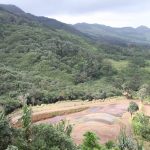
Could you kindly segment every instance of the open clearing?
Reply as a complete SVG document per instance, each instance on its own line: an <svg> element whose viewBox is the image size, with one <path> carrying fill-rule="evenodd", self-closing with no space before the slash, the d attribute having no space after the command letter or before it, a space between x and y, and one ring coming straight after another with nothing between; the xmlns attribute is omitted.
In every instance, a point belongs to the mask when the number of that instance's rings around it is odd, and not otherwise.
<svg viewBox="0 0 150 150"><path fill-rule="evenodd" d="M37 122L37 124L41 123L45 123L49 124L52 123L56 123L63 119L68 120L69 120L72 125L73 125L73 129L72 136L74 140L77 144L80 144L83 138L84 133L87 131L92 131L96 133L101 139L100 142L103 143L107 142L108 140L112 140L116 139L119 133L121 127L123 127L128 126L126 127L129 133L130 131L130 125L129 121L130 115L131 114L127 113L127 109L129 102L129 101L123 101L118 102L110 101L108 102L95 102L96 106L94 104L87 109L76 113L59 116L40 121Z"/></svg>
<svg viewBox="0 0 150 150"><path fill-rule="evenodd" d="M63 119L67 120L73 125L73 129L72 136L74 140L77 144L80 144L83 138L84 133L87 131L92 131L96 133L100 138L100 142L103 143L107 142L109 140L115 140L117 137L122 127L126 127L127 133L131 134L130 133L131 131L130 120L131 122L131 117L127 110L130 100L128 100L122 97L117 98L107 99L104 103L100 100L90 101L92 102L86 101L75 101L59 102L55 104L53 104L37 106L32 107L32 121L37 124L44 123L50 124L53 123L57 123ZM19 119L21 115L21 111L19 110L10 115L11 119L11 120L14 125L15 126L19 126L18 119ZM146 105L145 104L146 111L145 113L149 115L150 106ZM135 101L139 104L141 102L137 101Z"/></svg>

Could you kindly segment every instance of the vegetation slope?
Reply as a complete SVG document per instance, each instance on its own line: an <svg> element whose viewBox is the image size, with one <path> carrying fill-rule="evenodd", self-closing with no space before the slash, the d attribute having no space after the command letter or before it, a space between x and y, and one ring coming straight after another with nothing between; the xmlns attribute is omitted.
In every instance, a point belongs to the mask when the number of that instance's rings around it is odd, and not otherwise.
<svg viewBox="0 0 150 150"><path fill-rule="evenodd" d="M83 33L77 30L73 27L55 20L43 17L37 17L26 13L15 6L9 5L0 5L0 101L1 105L5 107L7 114L16 108L21 106L21 102L26 99L28 104L29 103L34 105L44 103L52 103L61 100L88 99L93 100L91 99L105 98L110 96L121 95L123 89L129 89L133 91L138 91L141 85L150 81L149 72L149 61L150 51L148 46L144 46L132 45L134 46L112 45L111 43L105 44L100 42L96 43L89 37ZM122 66L118 66L119 63Z"/></svg>

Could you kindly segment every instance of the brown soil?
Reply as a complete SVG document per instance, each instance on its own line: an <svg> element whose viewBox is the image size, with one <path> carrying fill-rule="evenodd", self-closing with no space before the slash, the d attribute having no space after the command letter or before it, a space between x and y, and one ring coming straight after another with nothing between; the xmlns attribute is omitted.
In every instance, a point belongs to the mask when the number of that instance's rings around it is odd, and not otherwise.
<svg viewBox="0 0 150 150"><path fill-rule="evenodd" d="M69 121L73 126L73 128L72 137L77 144L80 144L83 139L83 136L86 131L92 131L96 133L100 138L100 142L103 143L107 142L109 140L115 140L117 137L119 133L121 128L126 128L128 134L132 133L131 132L131 124L130 126L131 119L131 115L127 112L127 108L129 104L130 100L128 100L122 97L118 98L108 99L104 102L103 102L99 100L91 101L92 102L86 101L75 101L61 102L54 104L45 105L33 107L32 109L33 113L32 117L32 121L37 124L44 123L49 124L53 123L57 123L62 120L64 119ZM19 121L18 121L21 115L21 111L19 110L14 113L10 116L12 124L15 126L19 126ZM146 114L150 114L150 106L145 104L144 109ZM136 101L139 105L140 105L140 101Z"/></svg>
<svg viewBox="0 0 150 150"><path fill-rule="evenodd" d="M56 123L63 119L68 120L73 125L73 129L72 136L74 140L78 145L82 142L84 133L87 131L92 131L96 133L100 138L100 142L103 143L107 142L109 140L115 140L117 137L119 133L121 128L125 127L129 134L130 132L130 115L127 111L127 107L128 107L130 100L118 101L110 100L112 101L102 102L91 102L91 106L87 109L83 111L71 114L60 116L58 116L37 122L37 124L44 123L48 124L55 123Z"/></svg>

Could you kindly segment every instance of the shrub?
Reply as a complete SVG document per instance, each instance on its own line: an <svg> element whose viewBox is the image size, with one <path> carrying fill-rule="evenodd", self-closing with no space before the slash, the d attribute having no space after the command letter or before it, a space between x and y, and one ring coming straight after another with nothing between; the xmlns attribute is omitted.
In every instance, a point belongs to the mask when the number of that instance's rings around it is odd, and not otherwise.
<svg viewBox="0 0 150 150"><path fill-rule="evenodd" d="M72 126L68 124L64 121L56 125L45 125L43 124L32 126L31 121L31 109L26 105L24 105L23 110L22 123L22 127L24 128L18 129L14 129L13 132L13 145L18 147L18 149L25 150L38 150L36 149L45 150L75 150L77 149L70 136L72 130Z"/></svg>
<svg viewBox="0 0 150 150"><path fill-rule="evenodd" d="M70 137L68 136L64 133L58 130L54 127L52 125L48 125L40 124L42 125L34 126L33 125L32 132L32 136L31 149L34 150L40 149L47 150L51 149L51 148L53 149L66 150L64 149L69 150L75 150L77 149Z"/></svg>
<svg viewBox="0 0 150 150"><path fill-rule="evenodd" d="M150 96L150 86L147 84L143 84L140 88L138 92L139 98L143 101L146 97Z"/></svg>
<svg viewBox="0 0 150 150"><path fill-rule="evenodd" d="M71 135L72 129L72 125L68 124L70 123L65 120L60 121L58 124L54 125L54 127L59 131L64 133L70 137Z"/></svg>
<svg viewBox="0 0 150 150"><path fill-rule="evenodd" d="M11 145L9 145L6 150L17 150L19 149L15 146Z"/></svg>
<svg viewBox="0 0 150 150"><path fill-rule="evenodd" d="M29 139L31 135L31 108L26 105L28 104L25 104L23 108L22 124L22 126L24 131L25 137L25 138L28 142L30 139Z"/></svg>
<svg viewBox="0 0 150 150"><path fill-rule="evenodd" d="M3 107L6 115L12 112L16 109L22 107L22 105L23 104L19 103L19 101L12 99L7 99L7 97L5 101L1 101L0 103Z"/></svg>
<svg viewBox="0 0 150 150"><path fill-rule="evenodd" d="M84 135L85 139L84 137L83 143L81 147L82 150L93 150L91 149L96 150L101 150L101 147L98 141L98 138L96 134L92 132L86 132Z"/></svg>
<svg viewBox="0 0 150 150"><path fill-rule="evenodd" d="M126 129L121 129L120 133L118 137L118 146L120 150L137 150L138 148L138 146L136 140L134 140L131 136L127 136L125 130Z"/></svg>
<svg viewBox="0 0 150 150"><path fill-rule="evenodd" d="M116 147L116 145L113 141L109 141L105 143L105 145L107 149L111 149Z"/></svg>
<svg viewBox="0 0 150 150"><path fill-rule="evenodd" d="M134 102L132 102L134 101L130 102L128 109L129 113L130 111L131 117L133 113L139 110L139 109L138 105Z"/></svg>
<svg viewBox="0 0 150 150"><path fill-rule="evenodd" d="M133 129L135 134L139 136L148 141L150 141L150 119L147 115L146 117L143 113L138 113L137 115L136 113L136 117L135 115L132 121L132 123Z"/></svg>
<svg viewBox="0 0 150 150"><path fill-rule="evenodd" d="M4 113L0 113L0 150L2 150L6 149L9 144L11 144L12 138L12 131L10 126L7 120L4 115Z"/></svg>

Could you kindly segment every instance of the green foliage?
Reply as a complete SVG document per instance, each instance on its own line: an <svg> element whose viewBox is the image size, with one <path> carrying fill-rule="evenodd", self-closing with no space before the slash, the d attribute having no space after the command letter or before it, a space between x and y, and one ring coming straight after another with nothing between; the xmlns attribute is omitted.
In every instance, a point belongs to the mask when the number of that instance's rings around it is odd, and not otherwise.
<svg viewBox="0 0 150 150"><path fill-rule="evenodd" d="M129 104L128 111L129 111L131 115L131 117L133 113L139 110L139 108L137 104L135 102L131 101Z"/></svg>
<svg viewBox="0 0 150 150"><path fill-rule="evenodd" d="M5 11L5 9L0 9L0 53L0 102L5 108L7 113L13 112L11 111L22 106L17 100L19 96L27 94L27 104L38 105L42 103L53 103L62 100L89 99L91 100L95 98L103 98L113 96L121 95L122 85L125 84L127 89L138 91L140 86L145 83L149 82L150 79L148 70L149 68L149 64L147 60L149 57L149 49L142 46L126 46L114 41L115 45L109 44L103 44L100 42L94 44L81 33L76 30L72 27L55 20L33 16L22 12L25 15L16 15L16 12L10 13L13 11ZM106 94L99 92L100 90L105 91ZM147 66L147 69L143 68Z"/></svg>
<svg viewBox="0 0 150 150"><path fill-rule="evenodd" d="M138 150L138 145L136 140L134 139L132 138L134 137L128 136L127 135L125 129L121 129L120 134L118 137L118 146L120 150Z"/></svg>
<svg viewBox="0 0 150 150"><path fill-rule="evenodd" d="M110 77L116 74L115 70L108 61L104 61L100 53L94 50L95 48L82 39L77 36L68 33L55 30L55 31L41 26L37 26L33 27L27 24L23 25L12 25L8 24L5 26L3 26L4 30L4 37L2 41L0 41L0 83L0 95L4 97L4 95L7 102L7 96L10 99L17 99L21 95L28 93L27 102L31 104L35 105L43 103L49 103L67 99L75 99L82 98L79 93L74 93L70 90L68 93L67 89L77 89L77 91L89 92L83 87L81 88L82 84L85 83L85 85L90 81L100 80L106 76ZM67 95L61 95L62 91L66 91ZM106 83L107 85L110 83Z"/></svg>
<svg viewBox="0 0 150 150"><path fill-rule="evenodd" d="M16 146L19 150L28 150L26 149L30 150L31 146L30 148L30 139L28 142L25 135L25 130L22 128L18 128L20 129L13 128L12 141L12 145Z"/></svg>
<svg viewBox="0 0 150 150"><path fill-rule="evenodd" d="M6 150L17 150L19 149L15 146L9 145Z"/></svg>
<svg viewBox="0 0 150 150"><path fill-rule="evenodd" d="M99 140L96 134L92 132L87 132L84 134L84 138L83 143L81 147L82 150L93 150L91 149L96 150L101 150L101 147L98 140Z"/></svg>
<svg viewBox="0 0 150 150"><path fill-rule="evenodd" d="M1 113L0 111L0 148L1 150L5 150L10 143L11 145L12 137L12 131L8 121L5 116L3 112Z"/></svg>
<svg viewBox="0 0 150 150"><path fill-rule="evenodd" d="M141 86L138 92L138 94L141 100L143 101L146 97L150 96L150 86L147 84L145 84Z"/></svg>
<svg viewBox="0 0 150 150"><path fill-rule="evenodd" d="M35 150L39 149L44 150L49 150L51 147L53 150L55 146L55 149L63 150L67 149L65 150L75 150L77 149L75 145L73 143L69 136L59 130L58 130L54 127L51 125L46 125L42 124L37 126L33 126L32 133L32 139L31 146L32 148L30 149Z"/></svg>
<svg viewBox="0 0 150 150"><path fill-rule="evenodd" d="M99 24L98 24L79 23L78 23L74 25L74 27L85 34L92 39L98 43L108 43L110 46L107 51L108 53L110 48L111 51L112 49L112 47L115 46L117 47L118 45L121 46L127 46L133 48L135 44L139 45L139 44L143 45L145 44L149 45L150 40L150 33L149 28L145 27L142 26L135 29L131 27L123 28L114 28L112 27ZM118 51L118 50L119 49L115 50ZM122 51L123 53L123 48Z"/></svg>
<svg viewBox="0 0 150 150"><path fill-rule="evenodd" d="M127 78L126 82L124 83L125 85L125 90L130 90L137 91L141 84L141 80L142 78L141 74L142 74L140 69L136 64L130 63L128 65L123 72L123 73L126 72L125 75L126 77L123 78Z"/></svg>
<svg viewBox="0 0 150 150"><path fill-rule="evenodd" d="M64 133L68 136L70 137L72 132L72 127L71 123L70 125L68 121L64 120L61 121L57 124L54 126L57 130Z"/></svg>
<svg viewBox="0 0 150 150"><path fill-rule="evenodd" d="M106 148L108 149L112 149L116 147L116 143L113 142L113 141L109 141L105 143Z"/></svg>
<svg viewBox="0 0 150 150"><path fill-rule="evenodd" d="M136 113L136 117L135 115L132 121L132 124L135 135L137 135L144 139L145 140L150 141L150 119L147 115L146 117L143 113L138 113L137 115Z"/></svg>
<svg viewBox="0 0 150 150"><path fill-rule="evenodd" d="M17 149L26 150L50 150L77 150L76 146L73 142L70 136L72 130L72 126L68 123L65 121L63 121L56 125L43 125L45 124L31 126L31 109L25 104L23 108L22 124L22 128L18 129L14 129L12 130L12 145L13 145L19 148ZM7 147L11 142L9 142L5 145L7 149Z"/></svg>
<svg viewBox="0 0 150 150"><path fill-rule="evenodd" d="M30 140L31 132L31 122L32 124L31 115L31 108L27 106L27 105L26 103L23 107L23 111L22 122L22 126L24 130L25 136L25 138L28 142Z"/></svg>
<svg viewBox="0 0 150 150"><path fill-rule="evenodd" d="M8 100L6 97L5 101L3 101L1 102L4 109L6 115L10 113L15 110L15 109L23 107L21 106L23 105L16 100L8 98Z"/></svg>

